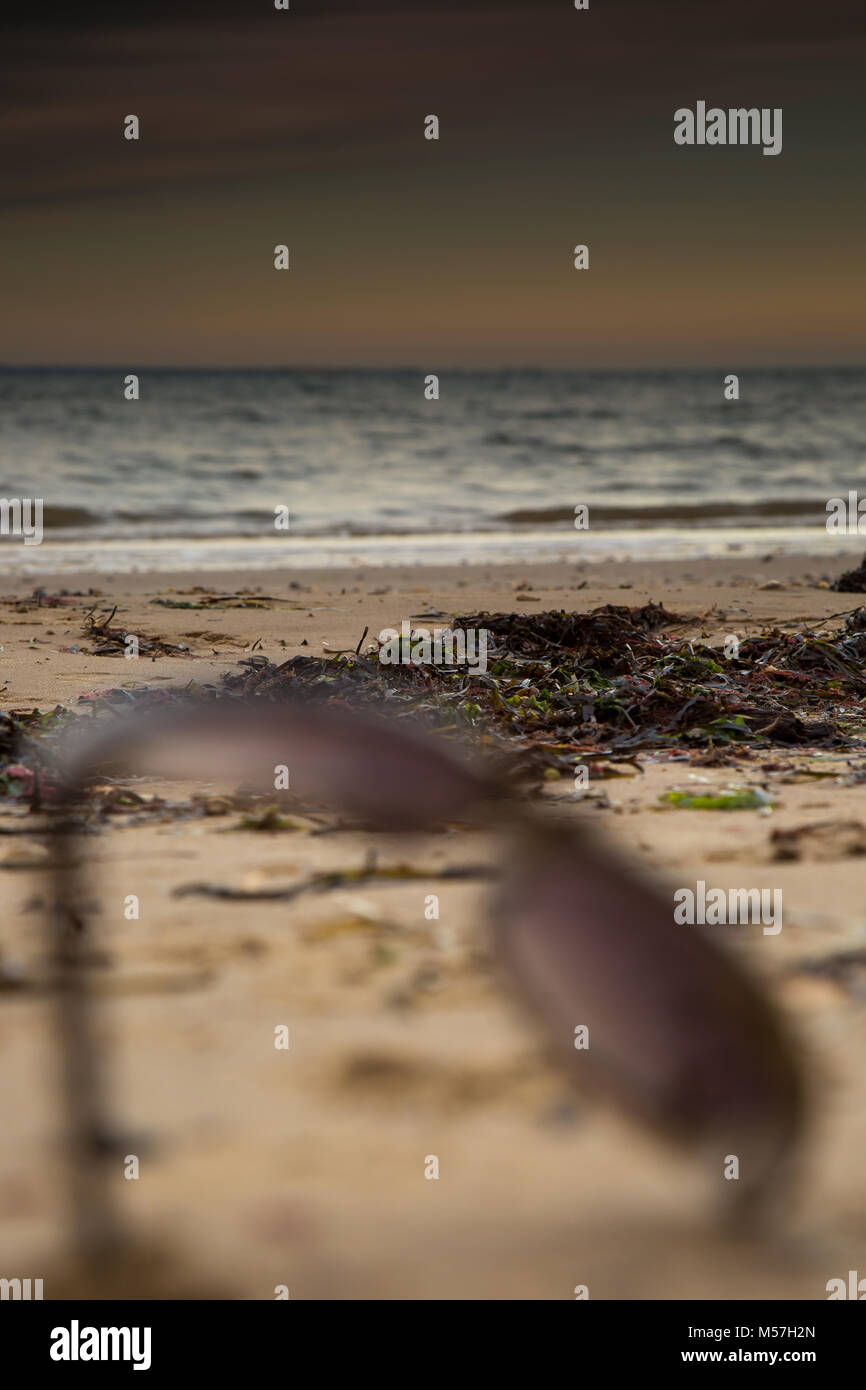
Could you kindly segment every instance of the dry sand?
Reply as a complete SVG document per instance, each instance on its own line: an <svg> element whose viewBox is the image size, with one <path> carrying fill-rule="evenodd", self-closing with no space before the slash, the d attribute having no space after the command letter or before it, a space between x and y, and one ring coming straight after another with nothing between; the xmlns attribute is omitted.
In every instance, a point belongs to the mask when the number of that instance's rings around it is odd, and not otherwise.
<svg viewBox="0 0 866 1390"><path fill-rule="evenodd" d="M788 1011L809 1061L816 1104L800 1184L774 1231L736 1236L714 1224L706 1183L690 1161L611 1112L572 1093L546 1058L542 1040L500 986L488 959L481 885L440 884L440 921L423 916L428 882L371 885L287 904L223 902L171 894L188 882L287 883L311 869L357 867L374 842L382 861L439 865L495 858L496 844L483 832L398 840L347 831L324 835L237 831L237 811L187 821L143 815L133 824L117 819L88 846L98 867L99 931L110 961L100 973L99 1020L111 1065L115 1111L140 1161L140 1179L127 1182L118 1156L116 1197L132 1226L166 1251L165 1290L269 1300L285 1284L292 1298L571 1298L576 1285L588 1285L591 1298L825 1298L827 1280L866 1268L866 1214L861 1161L866 1145L866 968L834 982L791 972L802 959L866 948L865 862L834 836L792 863L773 860L771 830L811 822L866 819L866 787L793 774L796 757L744 761L738 771L641 758L642 775L603 782L594 802L569 808L602 827L666 883L782 888L785 926L777 938L734 927L735 946ZM348 646L424 611L581 609L654 600L704 620L689 630L715 641L774 623L800 626L857 607L857 598L815 587L817 562L792 557L750 561L288 573L64 577L69 592L97 589L125 629L188 644L193 656L133 661L85 655L80 598L73 605L20 612L3 602L2 708L44 708L123 683L178 684L218 677L253 646L274 660ZM0 1276L44 1277L46 1298L70 1291L61 1256L61 1165L49 1000L23 991L0 992L2 1127L0 1134ZM42 944L43 852L17 809L0 804L1 961L25 971L36 968ZM766 786L776 804L772 814L661 809L660 791L694 784L695 774L718 786L744 780ZM228 595L247 589L271 596L268 608L204 611L156 606L198 585ZM212 784L132 782L137 791L174 800L222 789L216 770ZM290 1027L291 1050L274 1050L274 1027ZM140 920L124 920L128 894L140 897ZM30 593L32 580L5 584L5 596ZM439 1180L424 1178L428 1155L439 1157ZM841 773L863 759L826 764Z"/></svg>

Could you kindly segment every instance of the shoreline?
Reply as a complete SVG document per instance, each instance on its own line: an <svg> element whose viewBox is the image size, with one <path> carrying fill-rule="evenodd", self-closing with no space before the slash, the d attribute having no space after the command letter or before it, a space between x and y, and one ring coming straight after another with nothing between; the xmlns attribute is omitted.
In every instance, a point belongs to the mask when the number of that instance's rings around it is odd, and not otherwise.
<svg viewBox="0 0 866 1390"><path fill-rule="evenodd" d="M0 576L30 579L86 572L101 574L165 573L173 571L310 569L320 571L343 567L356 570L398 566L431 567L527 564L633 562L714 559L734 554L751 559L770 553L827 564L846 563L866 548L866 538L857 534L831 535L822 527L701 527L690 531L674 526L651 529L485 531L316 536L296 535L258 539L247 537L61 540L44 539L40 545L26 545L19 540L0 543Z"/></svg>

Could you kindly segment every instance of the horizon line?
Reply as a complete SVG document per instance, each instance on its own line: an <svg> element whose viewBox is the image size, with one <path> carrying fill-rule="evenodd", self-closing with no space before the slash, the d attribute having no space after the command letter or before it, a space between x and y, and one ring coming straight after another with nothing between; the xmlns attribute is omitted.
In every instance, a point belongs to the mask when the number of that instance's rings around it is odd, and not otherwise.
<svg viewBox="0 0 866 1390"><path fill-rule="evenodd" d="M239 372L307 372L311 373L344 372L401 372L427 375L444 373L547 372L601 373L626 372L704 372L725 371L738 373L764 371L866 370L866 359L859 361L815 362L811 363L713 363L696 365L692 363L598 365L530 364L445 365L432 368L430 364L302 364L292 363L248 364L218 363L186 364L156 363L70 363L66 362L34 363L0 362L0 371L102 371L201 372L216 371Z"/></svg>

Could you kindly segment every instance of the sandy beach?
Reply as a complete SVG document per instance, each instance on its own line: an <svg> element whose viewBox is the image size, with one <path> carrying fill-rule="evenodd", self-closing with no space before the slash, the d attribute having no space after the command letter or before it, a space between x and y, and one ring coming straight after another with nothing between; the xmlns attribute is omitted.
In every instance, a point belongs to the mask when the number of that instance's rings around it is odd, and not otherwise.
<svg viewBox="0 0 866 1390"><path fill-rule="evenodd" d="M785 895L784 929L771 938L732 927L732 948L784 1009L807 1063L814 1103L800 1182L775 1227L733 1234L716 1223L694 1163L613 1111L572 1091L492 967L484 917L485 883L439 883L440 920L425 920L425 881L362 884L286 904L172 895L187 884L282 885L312 872L357 869L374 848L381 863L431 866L496 862L497 844L484 830L399 838L330 828L302 816L284 831L245 829L224 783L128 779L137 803L107 820L86 846L96 868L99 1018L110 1065L113 1110L141 1166L138 1181L125 1181L118 1156L116 1198L131 1228L160 1250L162 1288L194 1295L270 1300L285 1285L291 1298L573 1298L579 1284L595 1299L826 1299L826 1281L866 1265L860 1159L866 1142L863 862L866 808L863 754L796 747L746 754L717 767L692 757L642 753L580 801L555 780L540 793L566 815L590 819L661 883L772 886ZM706 561L249 573L65 575L48 586L62 602L33 598L33 579L3 580L2 711L86 709L79 696L121 686L175 687L214 681L253 651L274 661L350 648L423 613L588 611L600 605L658 602L683 617L682 635L714 646L767 628L836 630L859 596L830 592L822 561L795 557ZM46 1299L68 1289L50 997L35 987L43 944L46 851L29 826L26 802L0 800L0 883L4 900L0 1002L4 1125L0 1139L0 1230L5 1266L44 1272ZM151 659L92 654L83 615L115 609L114 625L181 650ZM659 799L673 789L714 791L737 784L761 789L773 810L704 811L674 808ZM777 833L807 827L793 856L781 857ZM290 1028L290 1049L274 1050L275 1026ZM207 814L178 814L193 798L208 799ZM128 894L140 899L139 920L124 918ZM424 1178L430 1154L439 1157L439 1180Z"/></svg>
<svg viewBox="0 0 866 1390"><path fill-rule="evenodd" d="M866 1299L866 482L866 365L862 312L863 5L482 0L152 4L9 7L0 131L5 274L0 332L0 1306L46 1301L2 1322L15 1363L116 1362L200 1380L289 1363L280 1301L587 1301L577 1364L638 1376L688 1362L858 1364L854 1325L819 1303Z"/></svg>

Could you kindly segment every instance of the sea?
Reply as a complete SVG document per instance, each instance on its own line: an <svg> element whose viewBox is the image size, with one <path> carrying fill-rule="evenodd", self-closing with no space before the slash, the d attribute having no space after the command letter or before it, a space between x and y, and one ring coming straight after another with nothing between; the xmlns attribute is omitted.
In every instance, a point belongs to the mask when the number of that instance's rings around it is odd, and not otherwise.
<svg viewBox="0 0 866 1390"><path fill-rule="evenodd" d="M26 545L14 534L0 538L0 571L38 576L85 569L107 572L242 567L256 568L607 559L791 552L832 558L864 548L864 537L827 533L827 502L860 488L865 498L866 368L740 369L738 400L724 399L726 370L441 370L437 399L429 399L428 369L89 369L0 367L0 497L42 499L44 534L41 545ZM139 399L124 398L129 371L139 376Z"/></svg>

